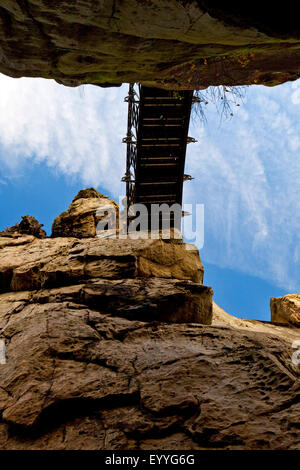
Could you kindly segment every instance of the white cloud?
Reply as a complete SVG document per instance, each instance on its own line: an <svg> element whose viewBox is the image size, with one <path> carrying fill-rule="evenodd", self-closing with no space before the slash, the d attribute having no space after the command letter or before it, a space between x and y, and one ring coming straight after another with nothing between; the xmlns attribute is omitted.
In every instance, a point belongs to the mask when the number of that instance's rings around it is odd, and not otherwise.
<svg viewBox="0 0 300 470"><path fill-rule="evenodd" d="M109 89L109 91L93 86L84 86L84 93L78 89L64 87L51 80L35 79L22 79L16 80L0 75L0 141L1 149L0 158L5 166L1 168L11 175L18 171L26 159L31 158L38 162L43 161L66 175L73 176L80 176L84 184L98 186L117 194L121 188L120 179L125 167L125 148L120 141L126 132L126 120L127 108L123 98L127 91L127 87Z"/></svg>
<svg viewBox="0 0 300 470"><path fill-rule="evenodd" d="M291 99L292 103L296 105L300 103L300 88L296 88L296 91L293 92L291 96Z"/></svg>

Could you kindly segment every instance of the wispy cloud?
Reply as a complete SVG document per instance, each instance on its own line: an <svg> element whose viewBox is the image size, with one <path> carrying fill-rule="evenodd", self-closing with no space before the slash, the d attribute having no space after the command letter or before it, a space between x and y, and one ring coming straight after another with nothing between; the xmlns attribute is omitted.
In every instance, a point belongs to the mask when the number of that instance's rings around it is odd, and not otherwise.
<svg viewBox="0 0 300 470"><path fill-rule="evenodd" d="M206 260L220 266L234 268L272 281L289 289L300 290L300 267L299 262L300 234L300 173L299 142L300 128L300 81L271 89L260 87L249 87L245 104L236 110L233 119L226 121L219 128L214 111L208 111L208 126L200 130L194 125L189 132L199 138L199 143L189 149L187 160L187 171L197 178L191 183L186 183L185 200L196 199L205 203L206 212L205 244L202 253Z"/></svg>
<svg viewBox="0 0 300 470"><path fill-rule="evenodd" d="M22 79L16 80L0 75L0 136L2 171L11 176L19 171L26 159L32 158L37 162L45 161L48 165L69 176L80 176L84 184L98 185L116 194L120 189L120 177L125 165L124 160L125 150L121 143L121 139L126 133L126 117L127 109L123 99L127 88L106 90L92 86L85 86L83 94L79 89L66 88L53 81L38 79Z"/></svg>

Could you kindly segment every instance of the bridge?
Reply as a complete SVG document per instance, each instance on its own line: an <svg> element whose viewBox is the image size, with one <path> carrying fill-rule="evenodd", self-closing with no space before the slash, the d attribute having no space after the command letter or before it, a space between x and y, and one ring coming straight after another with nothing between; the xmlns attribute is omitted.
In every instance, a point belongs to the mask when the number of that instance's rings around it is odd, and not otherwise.
<svg viewBox="0 0 300 470"><path fill-rule="evenodd" d="M123 141L127 146L126 174L121 180L126 183L127 209L129 213L131 205L140 203L146 205L149 216L151 212L151 204L166 204L170 207L175 203L182 205L183 183L192 178L184 173L187 142L188 143L197 141L188 136L188 132L193 96L193 91L174 91L145 87L138 84L130 84L129 93L125 100L128 104L128 117L127 134ZM174 228L174 218L172 213L170 223Z"/></svg>

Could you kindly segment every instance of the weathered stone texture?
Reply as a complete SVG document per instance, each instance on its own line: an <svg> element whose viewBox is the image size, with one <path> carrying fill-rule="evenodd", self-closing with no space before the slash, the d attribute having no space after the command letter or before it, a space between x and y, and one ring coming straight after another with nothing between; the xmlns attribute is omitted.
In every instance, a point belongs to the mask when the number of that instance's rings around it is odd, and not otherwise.
<svg viewBox="0 0 300 470"><path fill-rule="evenodd" d="M39 223L33 216L26 215L22 217L21 222L14 225L14 226L7 228L4 232L0 232L0 237L10 236L14 237L14 234L28 235L32 235L38 238L46 238L46 232L41 228L44 225Z"/></svg>
<svg viewBox="0 0 300 470"><path fill-rule="evenodd" d="M184 324L145 323L108 315L82 305L57 298L44 304L32 303L21 310L8 314L2 332L7 348L7 364L0 367L0 407L2 411L2 420L0 424L0 448L5 449L165 449L300 449L299 371L290 362L291 347L284 340L260 333L229 328Z"/></svg>
<svg viewBox="0 0 300 470"><path fill-rule="evenodd" d="M22 244L20 238L0 238L2 245L0 252L0 291L15 291L68 285L85 279L99 277L107 279L121 279L143 277L147 278L152 277L188 280L198 283L202 283L203 277L203 267L197 251L186 250L184 244L168 243L161 240L100 240L96 238L79 239L73 238L57 238L41 240L25 237ZM8 246L3 246L6 239ZM19 244L11 245L12 241Z"/></svg>
<svg viewBox="0 0 300 470"><path fill-rule="evenodd" d="M277 297L272 297L270 301L271 313L271 317L272 321L280 323L286 323L295 326L300 327L300 294L290 294L285 296L276 298Z"/></svg>
<svg viewBox="0 0 300 470"><path fill-rule="evenodd" d="M68 209L57 217L54 221L52 227L52 237L66 237L87 238L96 236L98 222L112 212L114 213L115 221L116 226L118 222L119 210L118 204L99 192L93 188L81 190L73 200Z"/></svg>
<svg viewBox="0 0 300 470"><path fill-rule="evenodd" d="M2 0L0 10L0 71L14 77L27 76L51 78L70 86L86 83L98 84L102 86L119 85L124 82L137 82L161 87L191 89L223 84L234 85L257 83L272 85L297 78L300 72L299 59L300 55L299 42L300 35L298 2L290 1L284 5L272 3L270 7L271 13L264 16L258 0L237 3L208 0L153 0L149 1L131 0L122 1L110 0L54 1L42 0Z"/></svg>

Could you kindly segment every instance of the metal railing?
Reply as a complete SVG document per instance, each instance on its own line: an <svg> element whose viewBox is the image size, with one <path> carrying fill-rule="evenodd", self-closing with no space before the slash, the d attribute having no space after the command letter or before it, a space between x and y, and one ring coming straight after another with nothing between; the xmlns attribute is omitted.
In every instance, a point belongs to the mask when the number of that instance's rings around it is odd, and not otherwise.
<svg viewBox="0 0 300 470"><path fill-rule="evenodd" d="M134 203L135 189L135 178L137 159L138 130L140 106L140 84L130 84L128 96L123 100L128 103L128 116L127 133L126 137L122 140L127 146L126 172L121 181L126 182L127 213L127 217L129 214L130 206Z"/></svg>

